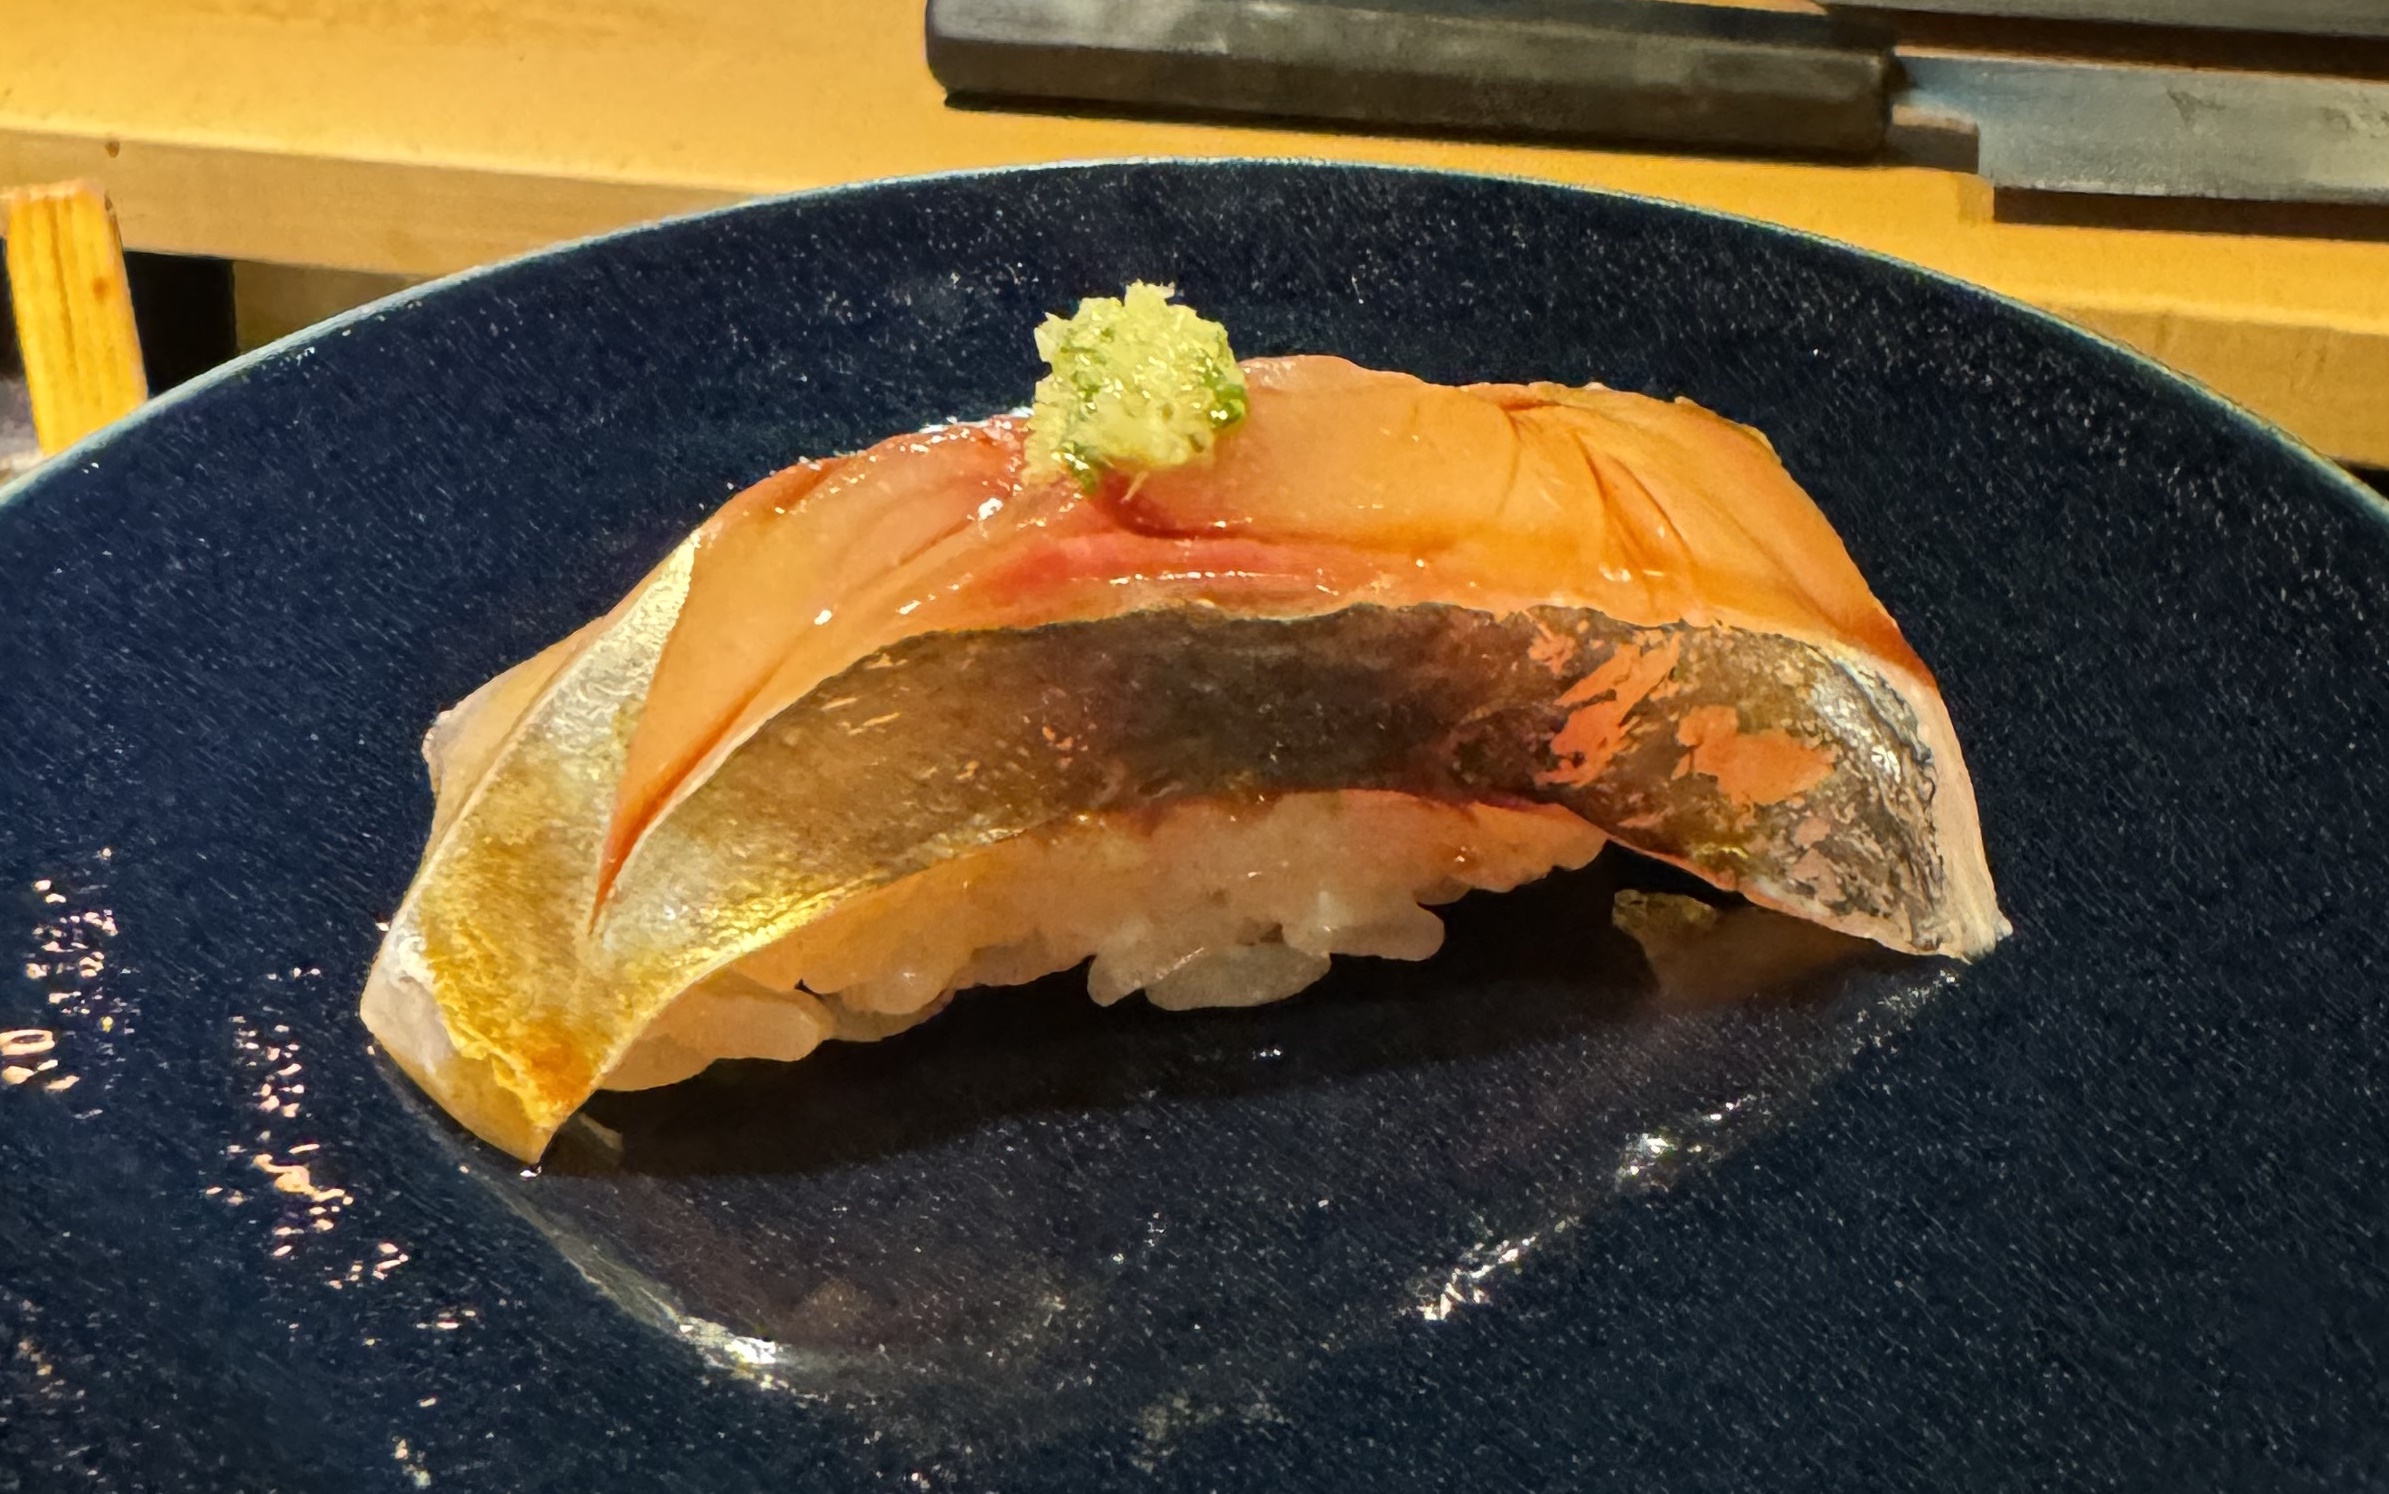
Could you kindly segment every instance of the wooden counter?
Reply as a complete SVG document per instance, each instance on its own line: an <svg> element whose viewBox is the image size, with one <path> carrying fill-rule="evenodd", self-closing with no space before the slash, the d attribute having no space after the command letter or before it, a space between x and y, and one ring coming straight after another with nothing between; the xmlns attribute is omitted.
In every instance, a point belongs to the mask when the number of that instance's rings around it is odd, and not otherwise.
<svg viewBox="0 0 2389 1494"><path fill-rule="evenodd" d="M924 64L916 0L0 0L0 186L88 174L109 187L130 247L418 276L442 273L565 238L761 193L962 167L1133 155L1334 157L1513 173L1668 197L1792 225L1929 265L2035 303L2150 351L2346 460L2389 465L2389 243L2028 225L1993 221L1989 189L1973 177L1919 169L1827 166L947 110Z"/></svg>

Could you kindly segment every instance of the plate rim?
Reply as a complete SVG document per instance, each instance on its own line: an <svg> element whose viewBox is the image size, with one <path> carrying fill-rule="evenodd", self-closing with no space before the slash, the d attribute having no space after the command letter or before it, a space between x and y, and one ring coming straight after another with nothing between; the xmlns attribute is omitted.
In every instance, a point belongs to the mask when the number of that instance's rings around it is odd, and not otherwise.
<svg viewBox="0 0 2389 1494"><path fill-rule="evenodd" d="M2389 536L2389 496L2376 491L2301 437L2199 380L2104 334L1973 280L1818 232L1673 198L1528 175L1319 157L1126 155L1087 157L889 176L757 195L558 241L431 279L316 322L226 361L148 400L131 413L77 441L0 486L0 514L55 475L91 464L119 440L132 438L152 421L272 361L306 355L315 346L356 326L448 290L615 241L679 230L717 218L821 200L904 191L947 183L1065 175L1119 167L1312 171L1487 183L1618 201L1733 224L1868 262L1875 270L1980 299L2176 388L2251 435L2285 448Z"/></svg>

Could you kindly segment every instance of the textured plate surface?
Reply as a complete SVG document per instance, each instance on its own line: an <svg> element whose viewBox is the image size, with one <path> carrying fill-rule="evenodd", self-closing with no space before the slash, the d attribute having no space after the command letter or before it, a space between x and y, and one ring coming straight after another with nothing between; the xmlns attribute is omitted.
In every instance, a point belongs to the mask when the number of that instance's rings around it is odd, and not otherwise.
<svg viewBox="0 0 2389 1494"><path fill-rule="evenodd" d="M0 1489L2366 1486L2389 1476L2389 531L2361 491L2279 438L2130 357L1979 294L1796 236L1639 201L1517 183L1301 165L1112 166L905 183L815 194L599 241L439 286L283 347L179 395L16 488L0 508L0 880L20 943L0 976ZM1606 1048L1545 978L1607 945L1555 890L1541 919L1464 909L1451 959L1399 978L1364 970L1274 1024L970 1006L808 1088L728 1087L748 1114L835 1114L838 1097L936 1086L916 1125L886 1120L831 1138L782 1126L733 1164L667 1107L620 1111L622 1174L558 1166L533 1179L462 1142L384 1079L354 1018L355 995L428 814L415 742L431 714L603 607L726 493L795 455L1018 403L1036 371L1026 329L1044 312L1132 278L1169 280L1233 329L1241 352L1330 351L1436 379L1594 379L1684 394L1766 430L1941 678L1977 779L1993 866L2017 934L1993 959L1921 1003L1857 985L1781 1011L1738 1010L1731 1089L1801 1099L1737 1151L1644 1188L1593 1144L1469 1149L1464 1129L1521 1122L1558 1139L1591 1111L1500 1087L1633 1072L1640 1025ZM1149 1302L1117 1397L1052 1393L1067 1414L938 1419L838 1389L738 1372L739 1314L771 1322L770 1291L695 1304L726 1326L675 1343L621 1274L632 1186L689 1191L748 1260L778 1220L874 1205L942 1222L955 1273L926 1294L1017 1300L1019 1262L1149 1254L1156 1291L1188 1294L1236 1265L1237 1239L1261 1279L1320 1283L1269 1307ZM1415 1246L1424 1306L1336 1285L1351 1261ZM1256 1211L1353 1162L1348 1210L1268 1229ZM686 1231L627 1264L683 1297ZM1685 1064L1632 1092L1662 1107L1702 1101ZM1506 1208L1571 1222L1517 1255Z"/></svg>

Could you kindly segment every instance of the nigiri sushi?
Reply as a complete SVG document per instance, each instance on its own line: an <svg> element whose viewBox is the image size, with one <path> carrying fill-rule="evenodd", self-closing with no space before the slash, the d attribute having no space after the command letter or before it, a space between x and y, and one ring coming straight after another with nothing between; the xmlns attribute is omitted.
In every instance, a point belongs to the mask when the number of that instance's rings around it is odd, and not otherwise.
<svg viewBox="0 0 2389 1494"><path fill-rule="evenodd" d="M800 1058L824 1040L884 1037L930 1016L958 991L1086 965L1091 995L1178 1008L1270 1002L1302 990L1340 953L1424 959L1442 939L1433 905L1586 863L1611 839L1763 905L1903 951L1977 957L2004 934L1966 769L1941 694L1820 513L1759 434L1685 401L1549 383L1443 386L1321 355L1235 361L1223 330L1143 284L1038 329L1051 372L1030 411L898 436L854 455L799 462L736 495L607 614L484 686L438 720L424 744L437 800L427 848L367 980L363 1019L391 1057L466 1127L525 1160L596 1090L671 1083L722 1057Z"/></svg>

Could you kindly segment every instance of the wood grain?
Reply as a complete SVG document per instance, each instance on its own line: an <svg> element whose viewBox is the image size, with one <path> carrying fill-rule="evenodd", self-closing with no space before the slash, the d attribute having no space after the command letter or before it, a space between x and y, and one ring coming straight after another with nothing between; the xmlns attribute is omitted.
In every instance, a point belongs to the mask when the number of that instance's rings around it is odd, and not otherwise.
<svg viewBox="0 0 2389 1494"><path fill-rule="evenodd" d="M122 251L104 194L93 183L77 181L0 192L0 232L6 239L5 263L36 438L43 454L55 453L139 406L148 395Z"/></svg>

